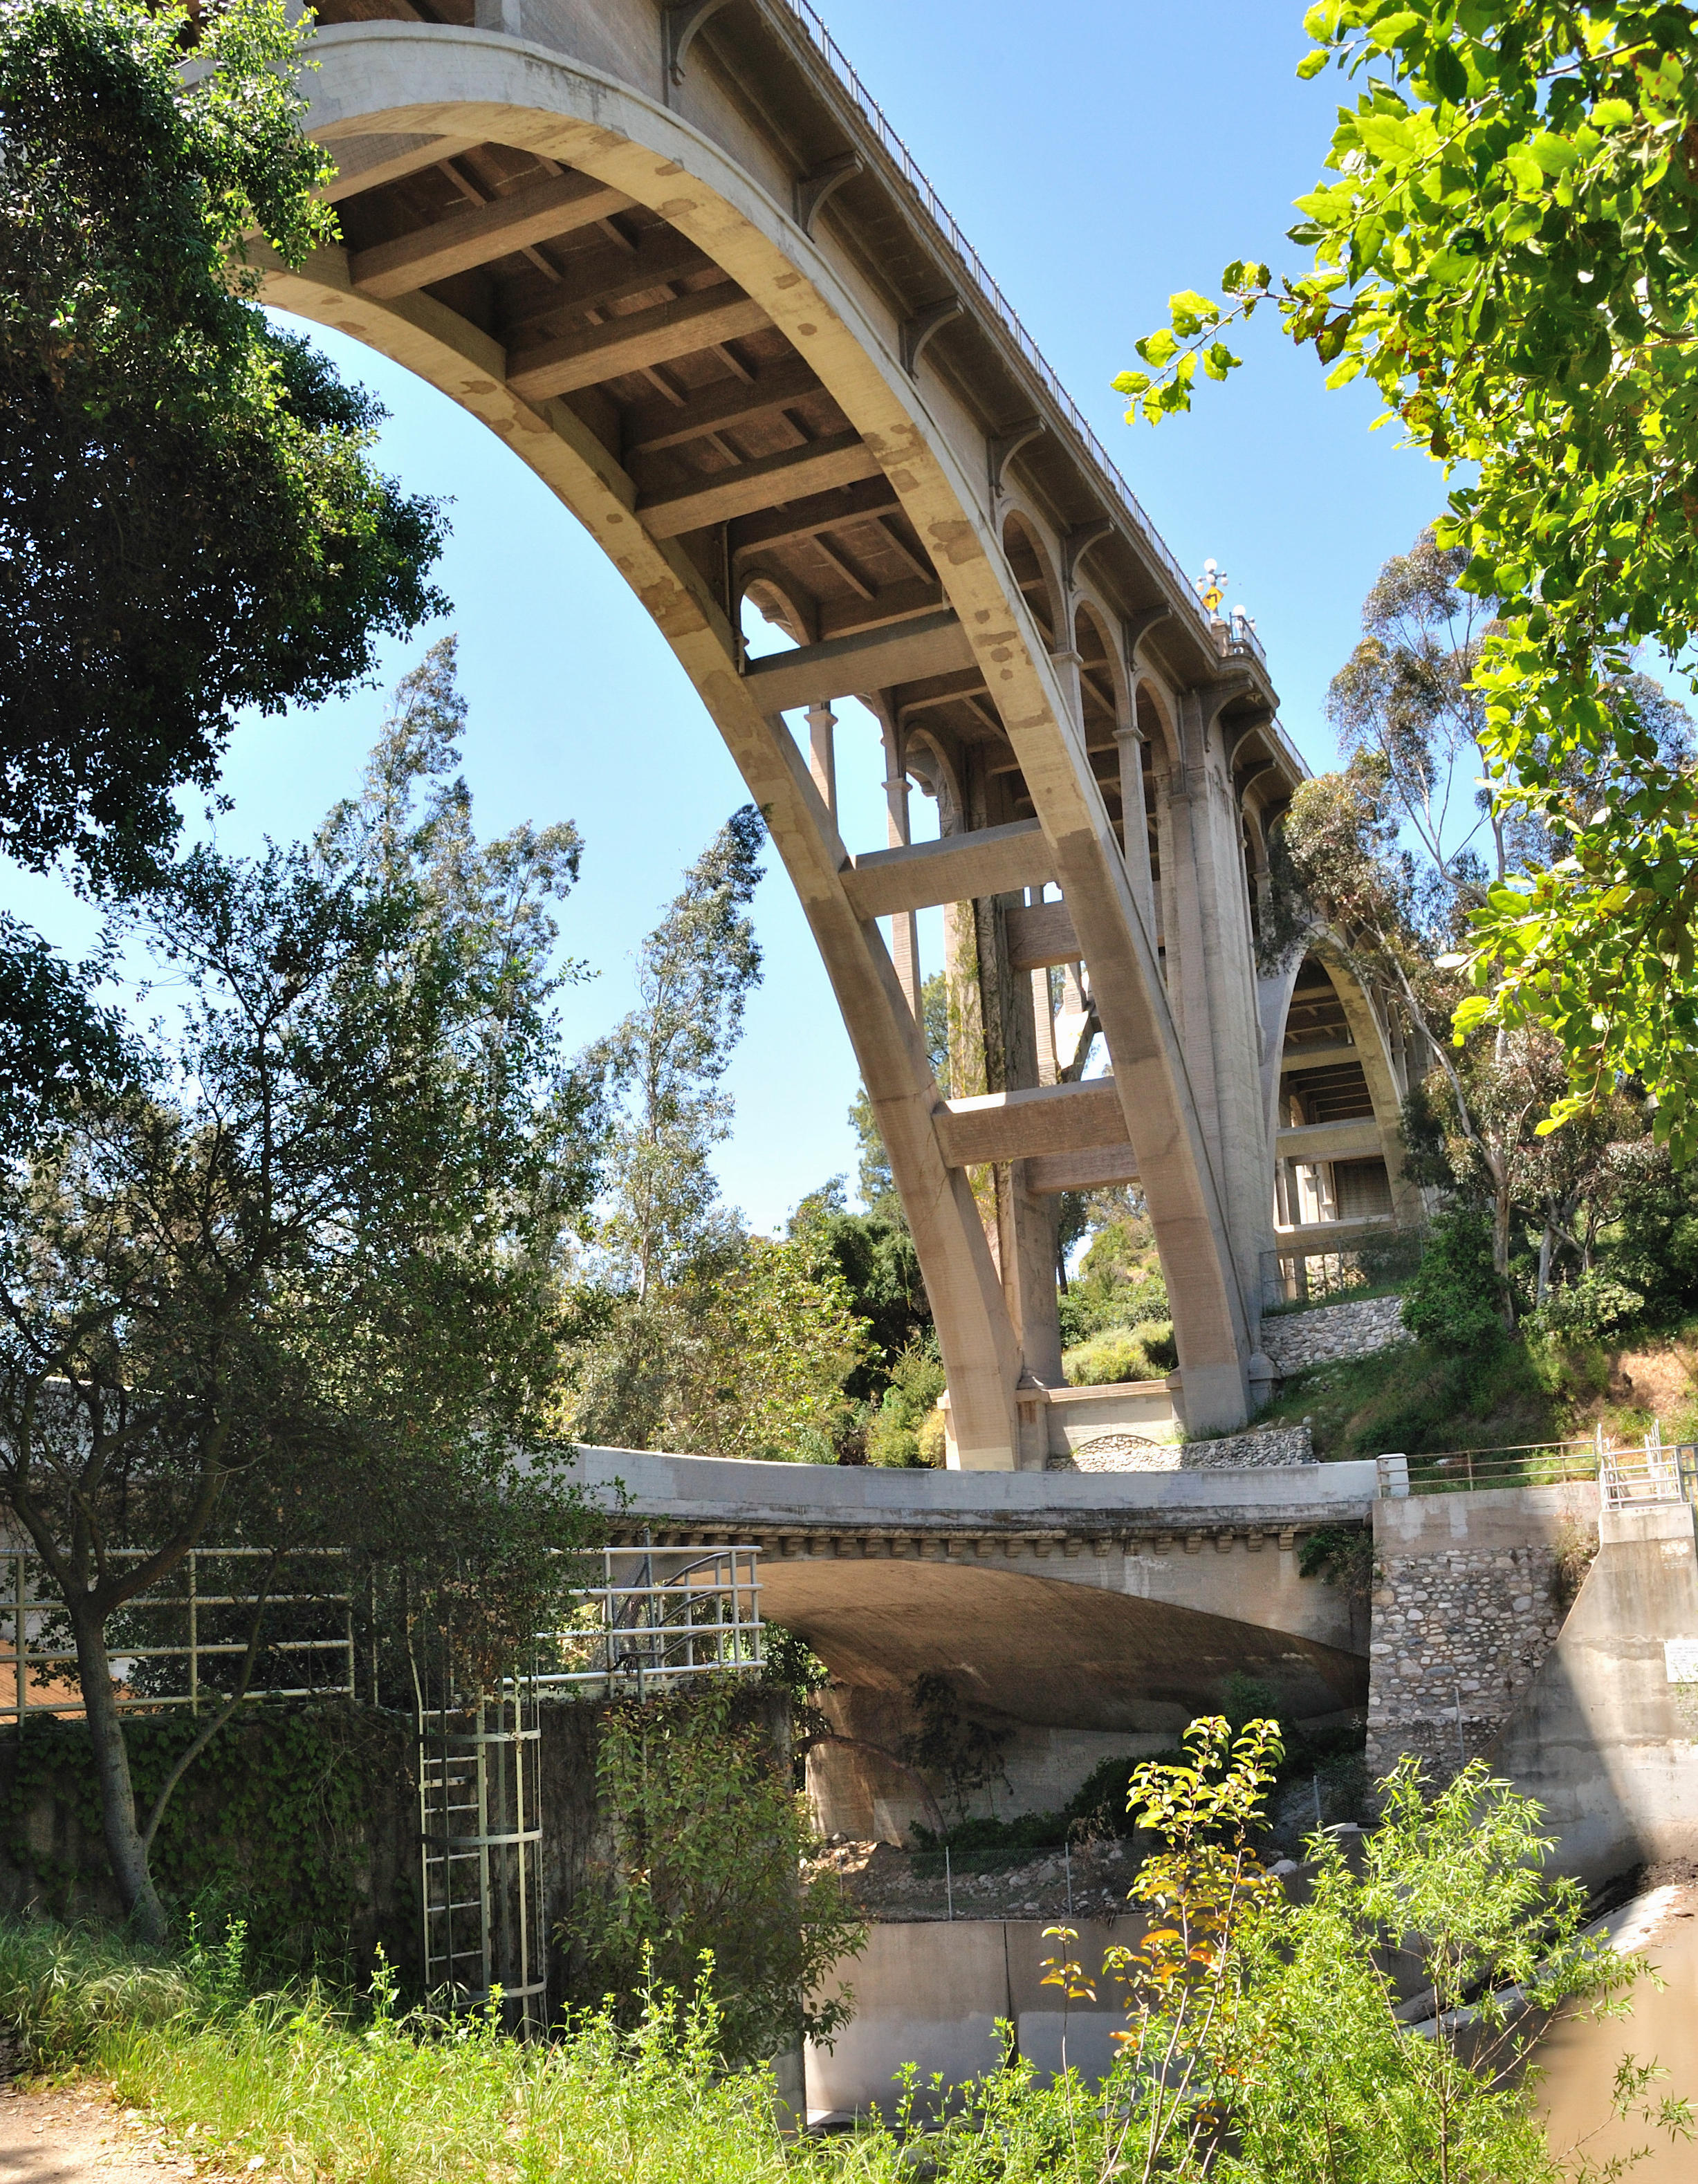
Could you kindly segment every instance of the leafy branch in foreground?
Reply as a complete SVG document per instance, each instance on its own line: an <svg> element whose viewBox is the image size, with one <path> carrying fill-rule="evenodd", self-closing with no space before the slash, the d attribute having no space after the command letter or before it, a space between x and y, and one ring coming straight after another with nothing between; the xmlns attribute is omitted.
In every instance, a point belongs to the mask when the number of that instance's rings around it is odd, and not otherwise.
<svg viewBox="0 0 1698 2184"><path fill-rule="evenodd" d="M1554 853L1545 869L1500 877L1473 913L1463 956L1478 980L1457 1025L1541 1023L1561 1041L1571 1084L1548 1118L1554 1127L1634 1072L1656 1097L1656 1133L1682 1159L1698 1150L1698 778L1684 754L1662 749L1624 681L1642 649L1664 670L1691 677L1698 613L1693 475L1698 463L1698 15L1662 0L1571 5L1555 0L1324 0L1307 11L1306 78L1333 64L1360 86L1355 104L1340 109L1323 180L1300 200L1291 239L1315 254L1307 274L1277 279L1267 265L1239 261L1225 270L1218 299L1185 290L1170 299L1170 323L1137 345L1145 366L1115 382L1150 422L1189 407L1197 370L1222 380L1239 364L1222 337L1267 302L1291 340L1313 348L1334 387L1366 375L1410 440L1448 467L1454 486L1439 542L1467 549L1465 588L1499 603L1473 675L1484 706L1481 738L1500 806L1544 830Z"/></svg>

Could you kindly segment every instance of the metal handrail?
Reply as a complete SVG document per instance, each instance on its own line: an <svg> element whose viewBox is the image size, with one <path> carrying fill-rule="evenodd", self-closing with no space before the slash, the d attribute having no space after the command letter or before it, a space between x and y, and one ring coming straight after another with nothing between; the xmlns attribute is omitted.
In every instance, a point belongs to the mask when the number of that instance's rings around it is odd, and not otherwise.
<svg viewBox="0 0 1698 2184"><path fill-rule="evenodd" d="M781 0L854 103L859 115L949 249L995 315L1087 450L1106 483L1138 526L1198 617L1214 647L1226 656L1247 653L1266 666L1266 652L1255 632L1245 626L1243 639L1216 635L1223 628L1203 605L1195 588L1011 304L809 0Z"/></svg>

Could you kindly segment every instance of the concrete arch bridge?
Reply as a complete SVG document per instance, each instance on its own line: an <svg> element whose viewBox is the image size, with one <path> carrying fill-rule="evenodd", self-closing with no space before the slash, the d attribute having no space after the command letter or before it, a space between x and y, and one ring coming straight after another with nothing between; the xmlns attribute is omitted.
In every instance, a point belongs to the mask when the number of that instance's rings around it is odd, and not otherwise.
<svg viewBox="0 0 1698 2184"><path fill-rule="evenodd" d="M624 575L684 666L737 762L804 905L856 1053L921 1262L949 1377L949 1462L963 1469L1033 1468L1091 1431L1135 1422L1227 1433L1245 1421L1266 1373L1259 1321L1306 1259L1419 1212L1399 1177L1394 1126L1407 1059L1374 1003L1320 954L1261 978L1252 937L1270 828L1302 777L1254 630L1211 616L986 271L803 0L319 0L308 125L334 152L343 246L267 275L269 301L369 343L480 416L568 505ZM1172 1303L1180 1368L1171 1383L1063 1403L1054 1279L1056 1193L1135 1178L1146 1198ZM866 704L882 727L888 839L846 844L838 830L833 701ZM916 913L941 905L961 1050L948 1100L927 1066ZM738 633L746 598L785 627L795 649L751 660ZM913 787L937 799L939 838L912 839ZM1084 1073L1100 1037L1108 1073Z"/></svg>

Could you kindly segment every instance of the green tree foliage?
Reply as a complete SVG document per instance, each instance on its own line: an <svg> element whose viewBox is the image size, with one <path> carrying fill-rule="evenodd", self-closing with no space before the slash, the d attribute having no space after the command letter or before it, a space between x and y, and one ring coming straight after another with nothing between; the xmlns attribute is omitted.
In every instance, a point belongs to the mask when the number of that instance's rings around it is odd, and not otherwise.
<svg viewBox="0 0 1698 2184"><path fill-rule="evenodd" d="M1432 1063L1404 1117L1411 1178L1485 1210L1500 1321L1512 1328L1523 1305L1544 1308L1556 1287L1589 1275L1605 1210L1619 1195L1610 1178L1610 1147L1649 1128L1643 1099L1615 1087L1554 1138L1540 1124L1567 1087L1565 1058L1558 1039L1535 1026L1474 1029L1453 1039L1451 1020L1467 989L1455 951L1492 887L1549 855L1548 837L1526 812L1494 804L1477 787L1486 763L1484 705L1473 686L1484 623L1462 582L1464 556L1439 545L1431 530L1385 564L1363 607L1363 638L1329 688L1328 710L1349 760L1344 770L1301 783L1275 838L1276 899L1261 933L1264 959L1319 940L1417 1034ZM1655 722L1660 749L1684 749L1691 725L1684 710L1628 679L1615 695ZM1525 1284L1512 1264L1528 1231L1536 1238L1537 1263ZM1449 1294L1455 1271L1434 1269L1434 1278Z"/></svg>
<svg viewBox="0 0 1698 2184"><path fill-rule="evenodd" d="M749 908L763 871L758 861L765 828L754 806L745 806L733 815L684 876L684 886L642 949L638 968L639 1006L591 1051L591 1062L604 1072L616 1112L607 1159L608 1209L597 1239L612 1282L642 1301L654 1284L676 1284L695 1266L725 1251L738 1233L737 1218L720 1203L710 1150L728 1134L732 1109L721 1084L741 1028L748 994L760 980L762 961Z"/></svg>
<svg viewBox="0 0 1698 2184"><path fill-rule="evenodd" d="M686 874L682 889L644 944L639 965L639 1005L586 1059L604 1081L614 1114L589 1284L577 1299L587 1340L568 1414L574 1435L592 1442L765 1459L831 1462L849 1414L845 1384L864 1368L869 1347L855 1298L816 1223L802 1223L788 1240L752 1238L720 1197L710 1153L729 1132L732 1106L722 1084L761 963L749 907L760 878L763 822L752 805L736 812Z"/></svg>
<svg viewBox="0 0 1698 2184"><path fill-rule="evenodd" d="M376 635L404 632L445 604L422 580L442 538L437 510L379 476L368 456L380 410L302 343L271 331L254 302L249 245L261 238L292 264L334 234L333 215L314 198L329 162L298 131L300 44L310 24L288 25L281 0L231 0L197 11L118 0L14 0L0 13L0 148L8 181L0 209L0 604L8 642L0 685L0 847L35 871L68 856L98 889L129 892L150 881L179 824L174 790L211 785L236 710L317 700L369 673ZM8 932L15 966L0 991L20 1012L13 1070L32 1068L32 1096L112 1067L103 1021L28 977L29 943Z"/></svg>
<svg viewBox="0 0 1698 2184"><path fill-rule="evenodd" d="M792 1238L805 1244L816 1257L834 1266L845 1285L856 1313L867 1322L872 1347L865 1362L848 1378L844 1390L853 1400L876 1397L888 1385L894 1362L913 1348L934 1340L932 1315L916 1253L899 1202L894 1198L864 1213L849 1212L844 1206L843 1184L836 1178L800 1202L788 1226Z"/></svg>
<svg viewBox="0 0 1698 2184"><path fill-rule="evenodd" d="M913 1340L890 1364L888 1383L866 1433L866 1454L869 1463L893 1468L942 1465L944 1456L944 1419L936 1406L946 1386L945 1373L933 1340Z"/></svg>
<svg viewBox="0 0 1698 2184"><path fill-rule="evenodd" d="M1636 1968L1612 1954L1604 1936L1586 1935L1586 1893L1574 1880L1548 1880L1541 1869L1553 1846L1541 1832L1539 1808L1474 1763L1436 1797L1424 1791L1417 1763L1405 1759L1383 1786L1383 1810L1356 1873L1331 1836L1315 1839L1312 1892L1300 1908L1279 1904L1247 1933L1233 2049L1241 2068L1233 2112L1242 2151L1214 2170L1222 2178L1371 2176L1380 2184L1427 2184L1431 2178L1556 2181L1575 2172L1547 2144L1534 2106L1538 2074L1526 2062L1550 2013L1563 2004L1603 2016L1626 2014L1623 1997ZM1659 2070L1628 2059L1617 2081L1617 2109L1677 2140L1692 2135L1685 2102L1646 2098ZM1400 2014L1389 1953L1398 1947L1415 1957L1425 2021L1417 2030Z"/></svg>
<svg viewBox="0 0 1698 2184"><path fill-rule="evenodd" d="M1498 604L1472 677L1484 705L1481 738L1506 821L1531 822L1559 853L1545 869L1491 880L1461 949L1479 981L1458 1023L1540 1024L1559 1042L1572 1084L1552 1112L1562 1120L1631 1072L1656 1095L1655 1132L1684 1156L1698 1145L1694 891L1698 889L1698 772L1661 744L1642 705L1620 695L1637 650L1685 675L1698 614L1690 477L1698 446L1690 350L1698 300L1698 197L1692 189L1691 129L1698 110L1698 18L1667 0L1322 0L1303 19L1315 45L1299 74L1337 67L1358 85L1291 239L1315 253L1311 272L1277 282L1266 264L1228 265L1216 300L1187 291L1171 298L1170 325L1137 345L1147 366L1115 382L1150 421L1189 405L1198 365L1219 380L1239 363L1220 337L1229 320L1269 300L1291 339L1313 347L1335 386L1366 373L1411 440L1447 466L1455 482L1441 541L1466 552L1468 592Z"/></svg>
<svg viewBox="0 0 1698 2184"><path fill-rule="evenodd" d="M1141 1194L1128 1187L1090 1194L1084 1204L1085 1232L1092 1239L1059 1305L1063 1341L1072 1347L1107 1330L1126 1330L1172 1317L1152 1226L1144 1211Z"/></svg>
<svg viewBox="0 0 1698 2184"><path fill-rule="evenodd" d="M710 1990L722 2059L736 2064L771 2057L793 2048L803 2036L827 2040L852 2014L852 1994L821 2001L817 1992L827 1971L865 1947L865 1929L830 1873L804 1880L801 1862L813 1847L804 1800L791 1786L788 1754L769 1725L743 1710L728 1678L695 1691L612 1708L602 1718L597 1764L598 1786L613 1825L613 1852L576 1896L560 1933L574 1951L576 1981L584 2001L609 2000L621 2021L638 2023L655 1992L667 1988L685 2004Z"/></svg>
<svg viewBox="0 0 1698 2184"><path fill-rule="evenodd" d="M406 701L379 749L362 805L334 816L320 845L237 860L199 849L131 915L135 933L167 972L175 1011L150 1030L128 1084L79 1106L0 1173L0 1495L31 1542L70 1623L99 1775L107 1847L122 1897L146 1931L164 1930L148 1853L175 1775L140 1816L109 1669L109 1625L130 1601L168 1577L211 1525L278 1551L326 1542L476 1569L483 1641L498 1651L529 1635L560 1581L552 1550L583 1536L583 1514L560 1475L569 1453L546 1425L558 1370L560 1231L584 1210L583 1100L561 1077L544 951L567 871L516 838L479 850L459 791L415 814L410 791L453 762L451 650L429 663L439 715L427 733ZM181 1762L186 1767L241 1698L242 1677ZM443 857L448 818L458 828L451 884Z"/></svg>
<svg viewBox="0 0 1698 2184"><path fill-rule="evenodd" d="M1157 1844L1133 1883L1133 1899L1150 1920L1141 1940L1107 1952L1101 1983L1122 1988L1128 2020L1123 2053L1100 2092L1066 2072L1052 2089L987 2081L933 2154L940 2178L966 2178L971 2143L1005 2148L996 2178L1170 2179L1179 2184L1283 2184L1311 2177L1345 2184L1543 2184L1621 2175L1623 2165L1589 2166L1583 2148L1550 2149L1537 2115L1533 2046L1558 2007L1618 2017L1639 1967L1584 1930L1588 1903L1578 1883L1546 1879L1539 1809L1475 1763L1435 1796L1408 1759L1383 1785L1383 1813L1356 1870L1329 1834L1308 1843L1313 1879L1295 1903L1263 1865L1258 1847L1280 1743L1277 1723L1193 1722L1182 1763L1150 1762L1133 1773L1129 1802ZM1676 2141L1692 2136L1688 2103L1654 2094L1660 2068L1628 2058L1617 2077L1614 2113ZM1067 1951L1078 1935L1060 1926L1048 1975L1067 2004L1096 1999L1100 1982Z"/></svg>

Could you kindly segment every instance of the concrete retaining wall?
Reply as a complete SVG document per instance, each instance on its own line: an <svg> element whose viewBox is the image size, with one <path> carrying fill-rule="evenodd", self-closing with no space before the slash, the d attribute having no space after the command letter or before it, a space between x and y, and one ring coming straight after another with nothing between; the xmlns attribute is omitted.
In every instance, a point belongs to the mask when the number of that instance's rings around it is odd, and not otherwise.
<svg viewBox="0 0 1698 2184"><path fill-rule="evenodd" d="M810 2114L861 2114L875 2105L888 2111L897 2100L896 2075L905 2064L914 2063L921 2085L936 2071L952 2086L998 2068L1004 2051L996 2021L1011 2022L1019 2051L1048 2074L1061 2068L1064 2029L1058 1989L1043 1986L1044 1962L1061 1945L1044 1938L1043 1920L934 1922L873 1926L864 1956L841 1967L840 1981L855 1994L855 2016L829 2052L810 2048L806 2057ZM1112 2003L1114 1982L1100 1975L1105 1948L1133 1943L1143 1925L1130 1917L1111 1923L1077 1921L1079 1938L1069 1949L1097 1989L1100 2003L1073 2005L1065 2026L1067 2062L1092 2078L1105 2075L1115 2051L1111 2036L1126 2020Z"/></svg>
<svg viewBox="0 0 1698 2184"><path fill-rule="evenodd" d="M1679 1504L1603 1517L1601 1545L1567 1622L1491 1754L1495 1766L1545 1805L1550 1831L1559 1836L1558 1864L1592 1882L1610 1878L1639 1864L1698 1858L1698 1551L1692 1507Z"/></svg>

